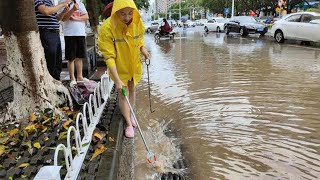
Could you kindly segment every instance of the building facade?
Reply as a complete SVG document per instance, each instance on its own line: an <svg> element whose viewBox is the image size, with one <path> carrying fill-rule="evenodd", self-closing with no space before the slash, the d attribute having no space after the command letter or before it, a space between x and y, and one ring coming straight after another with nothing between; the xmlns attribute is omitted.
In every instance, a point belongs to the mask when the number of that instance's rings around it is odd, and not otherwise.
<svg viewBox="0 0 320 180"><path fill-rule="evenodd" d="M156 9L156 13L166 13L169 8L175 3L177 3L181 1L179 0L155 0Z"/></svg>

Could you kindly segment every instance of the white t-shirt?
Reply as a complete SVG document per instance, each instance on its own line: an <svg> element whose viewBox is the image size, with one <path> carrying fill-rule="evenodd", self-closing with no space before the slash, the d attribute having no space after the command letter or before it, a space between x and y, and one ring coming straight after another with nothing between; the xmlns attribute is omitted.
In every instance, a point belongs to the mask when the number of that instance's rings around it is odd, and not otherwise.
<svg viewBox="0 0 320 180"><path fill-rule="evenodd" d="M67 20L69 21L64 21L62 24L63 29L64 33L64 36L86 36L86 21L79 21ZM76 0L76 1L79 5L79 9L76 11L75 11L73 15L77 16L81 16L87 14L87 11L84 5L80 0ZM73 3L70 7L70 9L72 9L74 5ZM64 0L60 0L60 2L64 2Z"/></svg>

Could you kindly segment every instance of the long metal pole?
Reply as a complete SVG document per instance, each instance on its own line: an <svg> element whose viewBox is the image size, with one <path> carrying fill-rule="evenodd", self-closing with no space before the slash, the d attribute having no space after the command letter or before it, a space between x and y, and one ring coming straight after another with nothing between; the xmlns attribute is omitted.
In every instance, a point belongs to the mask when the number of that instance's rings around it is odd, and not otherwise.
<svg viewBox="0 0 320 180"><path fill-rule="evenodd" d="M181 0L179 0L179 20L181 20Z"/></svg>
<svg viewBox="0 0 320 180"><path fill-rule="evenodd" d="M234 15L234 0L232 0L232 8L231 17L235 16Z"/></svg>

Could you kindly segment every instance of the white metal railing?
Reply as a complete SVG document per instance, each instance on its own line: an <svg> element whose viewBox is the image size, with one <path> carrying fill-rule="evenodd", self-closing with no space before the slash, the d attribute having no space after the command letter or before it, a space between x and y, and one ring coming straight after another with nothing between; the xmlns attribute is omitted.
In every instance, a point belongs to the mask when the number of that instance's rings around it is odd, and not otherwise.
<svg viewBox="0 0 320 180"><path fill-rule="evenodd" d="M67 141L67 147L63 144L59 144L55 150L54 159L54 165L49 166L45 166L41 168L33 180L60 180L60 170L62 166L59 166L58 157L60 151L62 150L64 154L64 159L67 173L64 179L67 180L76 180L79 174L84 160L91 143L93 132L95 128L99 121L105 106L109 97L114 83L109 77L110 76L106 73L101 76L101 80L98 84L94 91L94 93L89 96L89 102L86 102L83 106L83 112L78 114L76 120L76 127L72 126L68 128ZM72 140L75 140L75 145L77 153L73 158L72 155ZM79 125L81 119L83 133L83 137L81 136L80 132L80 127ZM73 132L74 136L70 136ZM87 112L89 117L86 116ZM102 99L105 101L102 103Z"/></svg>

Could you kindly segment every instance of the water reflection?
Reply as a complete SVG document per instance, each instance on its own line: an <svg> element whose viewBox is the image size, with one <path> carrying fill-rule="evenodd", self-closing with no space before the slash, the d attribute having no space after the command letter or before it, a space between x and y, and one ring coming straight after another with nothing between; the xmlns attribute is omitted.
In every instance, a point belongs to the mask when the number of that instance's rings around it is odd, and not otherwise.
<svg viewBox="0 0 320 180"><path fill-rule="evenodd" d="M149 115L147 93L147 84L143 82L138 85L137 108L147 109L138 113L147 120L158 119L167 121L172 120L171 126L178 136L188 163L189 171L188 175L190 179L290 179L317 179L320 175L320 123L319 119L320 105L318 98L320 94L320 62L318 49L291 45L281 45L255 37L242 38L216 33L208 34L194 33L183 39L177 39L175 43L168 41L161 41L156 45L151 37L146 36L146 42L151 47L152 55L150 73L153 101L156 112ZM146 74L143 79L146 83Z"/></svg>

